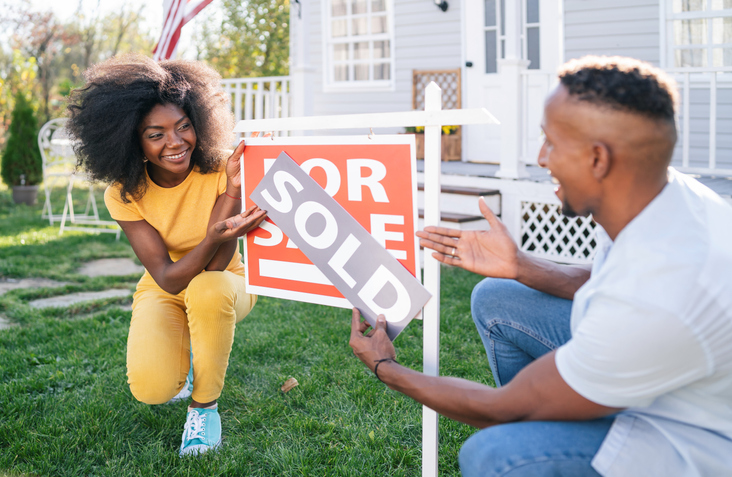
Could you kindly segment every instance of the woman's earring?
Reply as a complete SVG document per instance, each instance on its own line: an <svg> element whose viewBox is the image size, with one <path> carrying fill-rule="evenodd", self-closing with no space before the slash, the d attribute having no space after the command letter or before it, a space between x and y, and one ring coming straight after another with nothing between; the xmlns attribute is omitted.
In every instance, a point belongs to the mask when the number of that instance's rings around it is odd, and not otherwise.
<svg viewBox="0 0 732 477"><path fill-rule="evenodd" d="M148 161L147 157L145 156L143 156L143 163L147 163Z"/></svg>

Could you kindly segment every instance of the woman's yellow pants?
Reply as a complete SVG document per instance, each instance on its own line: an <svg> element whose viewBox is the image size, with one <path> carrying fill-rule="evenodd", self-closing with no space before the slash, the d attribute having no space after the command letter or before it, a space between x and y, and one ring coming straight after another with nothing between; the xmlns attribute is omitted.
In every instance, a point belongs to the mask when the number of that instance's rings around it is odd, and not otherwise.
<svg viewBox="0 0 732 477"><path fill-rule="evenodd" d="M194 383L192 399L201 403L207 403L218 399L222 391L235 331L235 325L250 312L257 300L257 296L248 294L245 289L245 277L226 271L203 271L192 280L187 288L177 295L170 294L159 288L150 275L146 273L138 284L132 307L132 316L127 345L127 374L131 392L139 401L149 404L159 404L167 402L182 389L189 370L191 350L193 354L193 369Z"/></svg>

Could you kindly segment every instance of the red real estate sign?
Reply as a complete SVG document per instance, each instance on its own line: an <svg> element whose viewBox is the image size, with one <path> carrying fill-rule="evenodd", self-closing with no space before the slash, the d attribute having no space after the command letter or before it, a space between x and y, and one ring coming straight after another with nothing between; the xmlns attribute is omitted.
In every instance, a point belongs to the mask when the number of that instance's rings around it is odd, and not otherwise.
<svg viewBox="0 0 732 477"><path fill-rule="evenodd" d="M245 208L255 205L249 197L281 152L285 152L349 213L415 277L418 271L418 245L414 235L417 222L416 195L416 163L413 135L393 136L351 137L344 136L326 137L259 138L247 139L243 156L242 179ZM267 219L261 228L248 234L244 242L244 259L247 270L247 285L249 293L341 307L352 306L324 275L273 222Z"/></svg>

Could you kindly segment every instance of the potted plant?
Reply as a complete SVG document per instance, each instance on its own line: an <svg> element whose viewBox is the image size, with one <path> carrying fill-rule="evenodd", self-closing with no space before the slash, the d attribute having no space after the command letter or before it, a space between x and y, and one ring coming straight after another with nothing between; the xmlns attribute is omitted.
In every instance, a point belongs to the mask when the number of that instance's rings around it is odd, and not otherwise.
<svg viewBox="0 0 732 477"><path fill-rule="evenodd" d="M441 147L441 157L442 161L450 161L461 160L461 131L459 126L442 126ZM416 150L416 155L417 159L424 159L424 127L419 126L417 127L409 127L405 128L405 132L415 134Z"/></svg>
<svg viewBox="0 0 732 477"><path fill-rule="evenodd" d="M29 205L34 205L37 199L38 185L43 179L42 160L37 139L38 130L36 117L32 106L24 94L20 93L15 96L15 103L11 119L10 132L5 149L2 154L2 158L0 174L5 184L13 189L13 199L15 203L25 203Z"/></svg>

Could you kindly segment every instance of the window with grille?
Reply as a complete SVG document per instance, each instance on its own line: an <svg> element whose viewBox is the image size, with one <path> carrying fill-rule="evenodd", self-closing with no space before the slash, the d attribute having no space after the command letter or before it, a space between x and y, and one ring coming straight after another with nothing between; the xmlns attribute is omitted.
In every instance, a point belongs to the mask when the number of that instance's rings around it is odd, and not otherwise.
<svg viewBox="0 0 732 477"><path fill-rule="evenodd" d="M666 38L669 45L669 56L667 64L674 67L732 67L732 0L673 0L667 3L666 20Z"/></svg>
<svg viewBox="0 0 732 477"><path fill-rule="evenodd" d="M497 73L497 60L505 58L506 40L506 0L484 0L484 25L485 59L486 73ZM527 69L541 69L540 54L540 23L539 0L522 0L521 5L522 28L521 32L522 58L532 61ZM509 7L513 4L513 0L509 0Z"/></svg>
<svg viewBox="0 0 732 477"><path fill-rule="evenodd" d="M393 87L394 68L393 21L392 0L324 0L325 12L325 76L326 88L332 89L357 87L361 90L365 87L388 88Z"/></svg>

